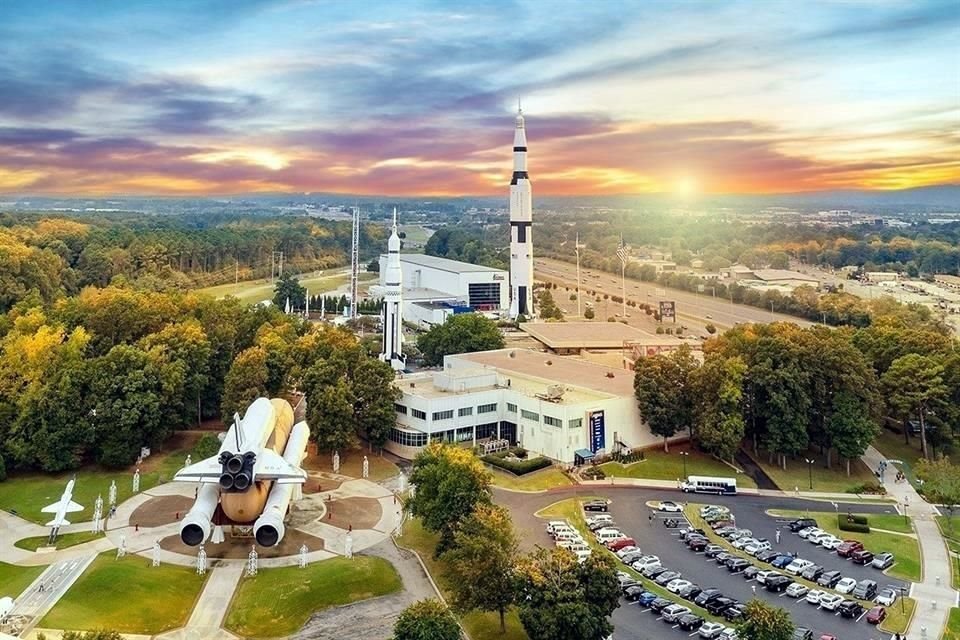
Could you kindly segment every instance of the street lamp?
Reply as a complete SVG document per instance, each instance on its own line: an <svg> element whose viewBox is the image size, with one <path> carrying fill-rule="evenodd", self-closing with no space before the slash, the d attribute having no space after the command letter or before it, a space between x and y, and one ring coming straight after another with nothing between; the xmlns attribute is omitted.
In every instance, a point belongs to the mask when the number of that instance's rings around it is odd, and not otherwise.
<svg viewBox="0 0 960 640"><path fill-rule="evenodd" d="M680 454L682 457L684 468L683 476L686 481L687 475L687 457L689 456L689 452L681 451Z"/></svg>
<svg viewBox="0 0 960 640"><path fill-rule="evenodd" d="M812 492L813 487L812 480L812 466L816 460L810 459L805 459L805 461L808 465L809 477L809 488Z"/></svg>

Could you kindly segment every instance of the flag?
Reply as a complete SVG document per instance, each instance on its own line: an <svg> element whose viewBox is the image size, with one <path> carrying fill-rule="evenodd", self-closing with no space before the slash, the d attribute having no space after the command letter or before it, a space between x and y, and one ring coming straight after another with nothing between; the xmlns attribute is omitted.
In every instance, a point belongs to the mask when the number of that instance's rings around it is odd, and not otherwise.
<svg viewBox="0 0 960 640"><path fill-rule="evenodd" d="M307 293L305 303L305 318L309 319L309 308L310 296L308 291Z"/></svg>
<svg viewBox="0 0 960 640"><path fill-rule="evenodd" d="M285 308L285 312L286 314L290 314L291 310L291 305L289 297L287 297L286 302Z"/></svg>
<svg viewBox="0 0 960 640"><path fill-rule="evenodd" d="M622 233L620 239L616 252L616 254L620 261L624 266L628 260L628 253L626 248L623 242Z"/></svg>

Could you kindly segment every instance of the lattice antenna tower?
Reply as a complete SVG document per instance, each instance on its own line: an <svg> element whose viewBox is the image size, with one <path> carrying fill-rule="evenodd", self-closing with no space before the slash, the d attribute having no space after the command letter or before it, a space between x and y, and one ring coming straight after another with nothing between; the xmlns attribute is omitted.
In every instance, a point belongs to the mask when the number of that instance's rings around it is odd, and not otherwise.
<svg viewBox="0 0 960 640"><path fill-rule="evenodd" d="M360 213L359 206L355 206L353 213L352 240L351 255L351 286L350 284L351 298L350 317L355 320L358 316L358 287L359 265L359 241Z"/></svg>

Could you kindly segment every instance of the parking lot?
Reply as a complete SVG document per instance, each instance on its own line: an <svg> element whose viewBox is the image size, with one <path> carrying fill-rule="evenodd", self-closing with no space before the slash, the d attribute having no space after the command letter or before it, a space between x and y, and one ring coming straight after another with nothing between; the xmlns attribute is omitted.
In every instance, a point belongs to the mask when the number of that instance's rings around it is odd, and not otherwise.
<svg viewBox="0 0 960 640"><path fill-rule="evenodd" d="M874 579L880 587L903 585L901 581L890 579L877 569L856 565L833 552L807 542L784 528L785 520L779 521L765 513L767 509L823 509L823 504L788 498L777 498L741 495L734 497L694 496L674 492L627 488L591 488L590 494L605 497L611 501L610 510L620 530L637 540L643 552L658 555L663 566L681 573L683 577L704 588L717 587L727 596L745 602L756 596L788 610L797 626L812 629L814 639L825 633L835 634L840 640L872 640L889 636L863 620L845 619L837 613L822 610L801 598L795 599L780 593L770 593L756 582L731 573L701 553L692 552L678 539L679 530L665 528L660 520L664 513L651 522L648 501L688 499L701 504L724 504L735 513L737 526L752 530L754 537L764 537L774 542L777 528L781 526L781 541L774 549L795 554L823 566L827 571L835 569L856 580ZM613 615L615 640L644 640L674 637L697 636L697 632L683 631L659 620L661 616L623 599ZM544 528L544 522L529 515L552 502L575 496L574 490L535 496L499 493L496 500L510 507L517 527L531 529L524 538L528 545L537 544L550 547L552 543ZM891 505L853 505L857 512L894 512ZM771 569L769 565L754 561L761 569ZM679 604L687 604L681 598L674 597ZM845 511L847 506L840 504L839 509Z"/></svg>

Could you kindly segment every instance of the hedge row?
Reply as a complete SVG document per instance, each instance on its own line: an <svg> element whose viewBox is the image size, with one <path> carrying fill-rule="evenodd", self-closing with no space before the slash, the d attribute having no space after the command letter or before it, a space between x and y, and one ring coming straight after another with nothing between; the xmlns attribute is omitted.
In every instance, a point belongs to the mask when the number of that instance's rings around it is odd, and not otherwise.
<svg viewBox="0 0 960 640"><path fill-rule="evenodd" d="M508 471L516 475L524 475L547 467L552 466L552 461L544 457L540 457L517 461L506 460L502 455L493 454L482 457L482 461Z"/></svg>
<svg viewBox="0 0 960 640"><path fill-rule="evenodd" d="M842 531L865 533L869 533L870 529L867 517L860 515L849 516L846 514L837 514L838 524L838 528Z"/></svg>

